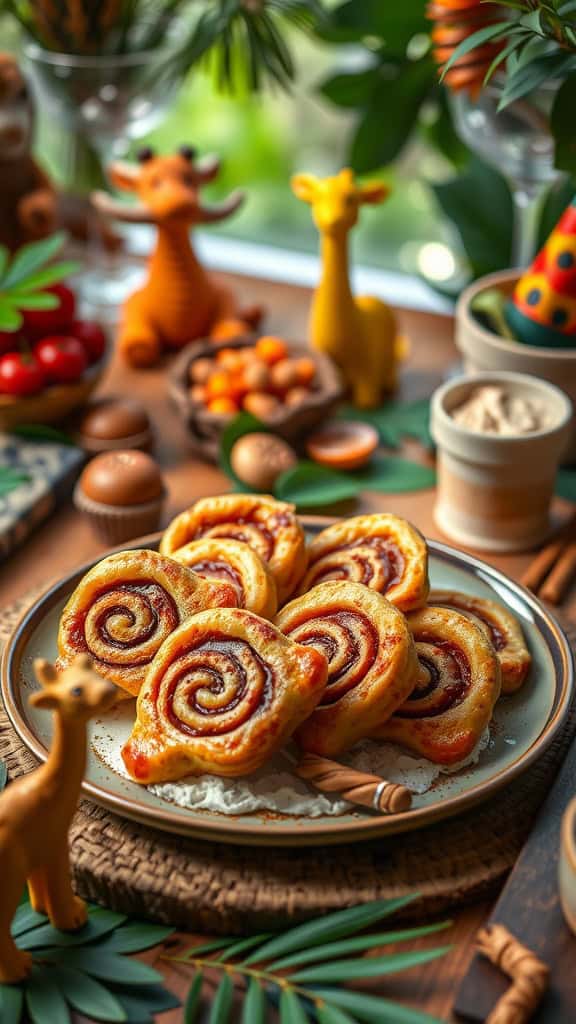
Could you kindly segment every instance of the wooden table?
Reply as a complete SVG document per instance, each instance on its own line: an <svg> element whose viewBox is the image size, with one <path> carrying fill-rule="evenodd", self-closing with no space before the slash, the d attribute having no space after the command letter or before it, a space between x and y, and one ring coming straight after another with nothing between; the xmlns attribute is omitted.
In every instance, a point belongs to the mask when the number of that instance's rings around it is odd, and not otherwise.
<svg viewBox="0 0 576 1024"><path fill-rule="evenodd" d="M167 400L164 374L161 370L132 371L114 359L101 389L102 393L135 395L144 401L155 425L158 438L156 453L162 464L169 493L165 516L166 521L199 497L223 492L229 489L229 482L216 467L200 461L191 454L185 431ZM71 505L62 508L3 565L0 574L0 607L99 553L104 547L92 534L89 526ZM447 958L387 980L381 991L389 997L400 999L449 1021L452 1001L457 985L471 958L474 935L489 911L488 904L479 904L456 913L453 928L446 938L455 946ZM452 321L449 317L403 311L399 315L402 329L412 341L411 357L403 375L402 394L409 399L431 394L455 356L452 338ZM246 301L264 303L270 311L266 327L286 337L297 339L305 337L309 292L304 289L241 278L231 281ZM395 496L368 494L362 496L360 508L367 511L384 509L402 515L413 521L429 537L442 539L432 520L430 491ZM168 988L185 997L191 972L159 961L157 950L144 957L164 972ZM527 555L493 557L488 560L513 577L519 576L530 559ZM177 1010L162 1016L162 1024L181 1024L182 1010ZM572 596L566 605L576 616L576 605Z"/></svg>

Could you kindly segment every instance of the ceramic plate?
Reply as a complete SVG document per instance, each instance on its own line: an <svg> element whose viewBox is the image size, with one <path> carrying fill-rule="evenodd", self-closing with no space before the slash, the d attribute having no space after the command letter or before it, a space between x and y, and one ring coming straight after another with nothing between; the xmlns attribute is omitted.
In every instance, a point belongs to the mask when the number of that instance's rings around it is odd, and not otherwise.
<svg viewBox="0 0 576 1024"><path fill-rule="evenodd" d="M170 832L226 842L253 845L313 845L348 842L411 830L454 815L487 798L533 764L554 739L568 711L573 685L573 663L568 641L558 624L531 594L485 563L441 544L429 542L431 587L458 590L494 599L506 605L520 620L533 657L531 675L519 694L498 702L490 746L483 752L478 763L453 775L442 775L427 793L415 797L411 811L392 816L378 816L365 811L313 818L260 814L230 816L176 806L120 776L90 749L84 791L87 796L121 815ZM32 668L33 659L40 656L54 661L59 616L66 600L92 563L85 565L42 594L17 626L5 650L2 666L2 694L13 725L31 752L45 760L51 733L51 716L28 705L27 697L36 688ZM105 721L91 723L92 740L101 743L103 730L109 743L121 745L129 733L133 714L133 702L127 702L120 711L111 712ZM157 537L134 543L133 547L156 546Z"/></svg>

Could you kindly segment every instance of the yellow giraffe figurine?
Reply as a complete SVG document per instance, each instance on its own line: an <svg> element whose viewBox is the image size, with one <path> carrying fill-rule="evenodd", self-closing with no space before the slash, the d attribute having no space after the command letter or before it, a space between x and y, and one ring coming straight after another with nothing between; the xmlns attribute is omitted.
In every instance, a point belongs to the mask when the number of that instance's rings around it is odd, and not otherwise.
<svg viewBox="0 0 576 1024"><path fill-rule="evenodd" d="M404 340L399 337L394 314L386 303L373 296L354 297L349 281L348 234L357 222L360 204L379 204L387 197L389 190L382 182L359 184L355 182L353 172L345 167L336 176L320 179L310 174L299 173L292 177L291 186L296 196L311 205L314 220L321 237L321 279L314 295L310 317L310 340L313 347L329 355L336 362L351 390L354 404L360 408L379 406L384 393L393 391L397 383L397 364L403 353Z"/></svg>
<svg viewBox="0 0 576 1024"><path fill-rule="evenodd" d="M92 671L92 663L88 655L79 655L71 666L60 672L47 660L37 659L34 664L35 674L42 688L30 697L31 705L54 711L54 735L48 760L35 771L10 784L0 797L0 983L18 983L30 972L31 955L17 948L10 934L10 927L26 881L33 909L48 916L52 925L62 930L76 930L84 924L87 916L85 903L73 894L69 864L68 833L78 800L86 762L86 726L89 719L106 710L114 703L117 693L116 687Z"/></svg>

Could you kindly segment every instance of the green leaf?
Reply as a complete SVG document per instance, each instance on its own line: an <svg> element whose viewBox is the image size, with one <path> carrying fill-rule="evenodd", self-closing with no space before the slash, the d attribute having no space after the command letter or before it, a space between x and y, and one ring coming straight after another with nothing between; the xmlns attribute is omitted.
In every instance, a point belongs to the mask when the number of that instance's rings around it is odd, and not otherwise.
<svg viewBox="0 0 576 1024"><path fill-rule="evenodd" d="M8 773L6 764L0 760L0 792L5 788L7 781Z"/></svg>
<svg viewBox="0 0 576 1024"><path fill-rule="evenodd" d="M555 488L555 493L568 501L576 502L576 469L562 468L557 473Z"/></svg>
<svg viewBox="0 0 576 1024"><path fill-rule="evenodd" d="M76 261L61 261L29 275L23 280L10 292L13 294L18 294L25 291L34 291L45 288L62 280L77 272L80 268L80 264Z"/></svg>
<svg viewBox="0 0 576 1024"><path fill-rule="evenodd" d="M299 950L308 948L351 935L380 921L413 902L419 894L415 893L407 896L370 902L339 911L295 927L266 943L246 960L246 964L257 963L266 960L272 960Z"/></svg>
<svg viewBox="0 0 576 1024"><path fill-rule="evenodd" d="M561 81L568 75L576 70L576 55L570 54L559 59L558 53L546 55L518 68L514 74L508 76L498 107L499 112L538 88L553 77Z"/></svg>
<svg viewBox="0 0 576 1024"><path fill-rule="evenodd" d="M300 1000L292 990L288 989L284 989L281 994L280 1001L280 1024L309 1024L309 1019Z"/></svg>
<svg viewBox="0 0 576 1024"><path fill-rule="evenodd" d="M265 425L255 417L248 413L242 412L229 423L223 430L221 438L219 463L221 468L229 478L233 480L242 491L247 487L236 476L230 464L230 453L236 441L247 433L256 432L269 432Z"/></svg>
<svg viewBox="0 0 576 1024"><path fill-rule="evenodd" d="M0 292L15 286L28 277L55 256L65 243L66 234L59 232L47 238L36 242L27 243L18 250L12 260L7 271L0 281Z"/></svg>
<svg viewBox="0 0 576 1024"><path fill-rule="evenodd" d="M338 1008L328 1004L324 1004L316 1008L316 1014L319 1024L356 1024L353 1018Z"/></svg>
<svg viewBox="0 0 576 1024"><path fill-rule="evenodd" d="M150 966L139 961L102 952L96 947L86 947L78 949L62 948L53 949L43 952L43 959L52 962L62 962L69 966L85 972L90 975L104 981L126 985L142 985L158 983L162 981L162 975Z"/></svg>
<svg viewBox="0 0 576 1024"><path fill-rule="evenodd" d="M464 39L456 48L444 66L440 80L443 81L448 70L464 57L468 55L475 48L481 46L490 41L495 40L510 33L510 26L509 22L500 22L496 24L491 24L480 29Z"/></svg>
<svg viewBox="0 0 576 1024"><path fill-rule="evenodd" d="M28 474L23 471L9 467L4 467L0 466L0 497L11 492L19 487L23 484L29 482L31 478Z"/></svg>
<svg viewBox="0 0 576 1024"><path fill-rule="evenodd" d="M467 163L470 157L470 152L457 134L455 130L447 99L446 90L440 89L436 95L435 106L432 106L432 98L426 109L429 115L426 119L420 117L419 126L420 134L451 163L458 169L462 169Z"/></svg>
<svg viewBox="0 0 576 1024"><path fill-rule="evenodd" d="M233 985L232 980L227 973L222 978L216 991L211 1007L208 1024L228 1024L232 1007L233 997Z"/></svg>
<svg viewBox="0 0 576 1024"><path fill-rule="evenodd" d="M197 1021L200 1008L201 994L203 982L203 973L200 971L195 975L189 990L184 1007L184 1024L193 1024Z"/></svg>
<svg viewBox="0 0 576 1024"><path fill-rule="evenodd" d="M314 508L329 505L355 497L359 490L359 486L351 476L309 461L304 460L280 475L274 486L274 494L278 499L295 503L297 508Z"/></svg>
<svg viewBox="0 0 576 1024"><path fill-rule="evenodd" d="M422 937L444 930L450 926L452 922L443 922L438 924L386 932L379 934L372 934L344 940L302 951L275 961L268 965L268 970L273 971L283 970L311 962L326 961L339 956L347 956L353 953L376 949L382 946Z"/></svg>
<svg viewBox="0 0 576 1024"><path fill-rule="evenodd" d="M456 178L444 183L432 185L433 192L444 214L455 226L458 231L474 277L478 277L495 270L510 266L512 256L511 245L514 218L513 201L509 186L501 174L473 156L464 172Z"/></svg>
<svg viewBox="0 0 576 1024"><path fill-rule="evenodd" d="M24 998L23 988L20 986L0 984L0 1020L8 1022L11 1024L18 1024L22 1013Z"/></svg>
<svg viewBox="0 0 576 1024"><path fill-rule="evenodd" d="M117 929L103 943L99 943L98 948L111 952L125 954L136 953L160 944L174 933L173 928L140 922L136 922Z"/></svg>
<svg viewBox="0 0 576 1024"><path fill-rule="evenodd" d="M191 947L179 955L190 959L231 946L238 941L232 938L221 938L206 943Z"/></svg>
<svg viewBox="0 0 576 1024"><path fill-rule="evenodd" d="M68 1002L75 1010L99 1021L114 1022L126 1022L127 1014L117 997L98 982L81 972L62 964L51 968L50 973Z"/></svg>
<svg viewBox="0 0 576 1024"><path fill-rule="evenodd" d="M405 952L381 957L367 957L337 961L333 963L314 966L295 973L291 975L291 980L300 983L322 983L343 982L361 979L374 978L403 971L439 958L445 955L452 947L446 946L430 950Z"/></svg>
<svg viewBox="0 0 576 1024"><path fill-rule="evenodd" d="M180 1007L181 1003L175 996L160 985L146 985L139 989L127 988L120 986L115 986L113 991L126 1013L130 1024L147 1024L147 1015L149 1015L151 1024L154 1024L154 1016L168 1010Z"/></svg>
<svg viewBox="0 0 576 1024"><path fill-rule="evenodd" d="M373 456L367 467L350 474L356 482L359 489L376 491L384 493L403 493L435 487L436 477L435 470L431 467L405 459L394 456Z"/></svg>
<svg viewBox="0 0 576 1024"><path fill-rule="evenodd" d="M314 993L315 997L344 1010L348 1010L360 1020L369 1024L444 1024L441 1020L428 1014L385 999L349 990L341 990L333 988L315 988Z"/></svg>
<svg viewBox="0 0 576 1024"><path fill-rule="evenodd" d="M33 1024L70 1024L70 1014L65 1000L50 969L37 965L33 965L31 973L26 983L25 992L25 997L27 1009Z"/></svg>
<svg viewBox="0 0 576 1024"><path fill-rule="evenodd" d="M17 938L32 929L47 923L47 917L34 911L27 899L18 908L12 922L11 929L12 937Z"/></svg>
<svg viewBox="0 0 576 1024"><path fill-rule="evenodd" d="M241 1024L265 1024L266 1016L266 1006L264 994L260 984L255 978L251 978L249 983L243 1007Z"/></svg>
<svg viewBox="0 0 576 1024"><path fill-rule="evenodd" d="M273 937L273 933L263 933L261 934L241 939L226 948L224 960L228 961L251 949L259 945Z"/></svg>
<svg viewBox="0 0 576 1024"><path fill-rule="evenodd" d="M372 410L359 410L352 406L344 406L339 413L339 418L370 423L378 432L382 445L393 448L399 448L404 437L410 437L420 441L425 448L432 450L434 443L430 433L430 399L424 398L410 402L392 399L387 401L379 408Z"/></svg>
<svg viewBox="0 0 576 1024"><path fill-rule="evenodd" d="M6 246L0 245L0 282L5 271L9 259L10 253Z"/></svg>
<svg viewBox="0 0 576 1024"><path fill-rule="evenodd" d="M328 12L326 30L321 24L319 34L330 41L342 42L351 41L362 41L364 37L380 37L392 51L403 54L411 38L418 33L426 33L429 29L422 0L405 0L401 3L382 0L347 0L338 7Z"/></svg>
<svg viewBox="0 0 576 1024"><path fill-rule="evenodd" d="M74 445L73 439L63 431L48 425L27 423L25 424L18 424L11 428L10 433L31 440L58 443L70 446Z"/></svg>
<svg viewBox="0 0 576 1024"><path fill-rule="evenodd" d="M17 331L23 325L23 318L8 297L0 293L0 330L11 332Z"/></svg>
<svg viewBox="0 0 576 1024"><path fill-rule="evenodd" d="M544 245L555 226L576 193L576 181L570 176L561 175L546 191L539 212L539 217L536 249L538 250Z"/></svg>
<svg viewBox="0 0 576 1024"><path fill-rule="evenodd" d="M114 930L122 920L116 913L104 910L98 914L90 915L85 925L76 932L66 932L58 930L48 923L28 932L18 943L20 948L28 950L39 949L50 947L79 947L92 942Z"/></svg>
<svg viewBox="0 0 576 1024"><path fill-rule="evenodd" d="M357 72L338 73L327 78L318 88L322 96L339 107L354 108L363 106L370 100L379 76L377 67Z"/></svg>
<svg viewBox="0 0 576 1024"><path fill-rule="evenodd" d="M576 174L576 141L574 129L574 112L576 101L576 74L571 74L561 85L556 95L551 112L550 119L551 130L555 141L555 165L557 169Z"/></svg>
<svg viewBox="0 0 576 1024"><path fill-rule="evenodd" d="M39 292L35 293L31 292L21 294L11 293L11 299L17 308L21 310L51 310L57 308L60 304L59 298L55 295L49 292Z"/></svg>

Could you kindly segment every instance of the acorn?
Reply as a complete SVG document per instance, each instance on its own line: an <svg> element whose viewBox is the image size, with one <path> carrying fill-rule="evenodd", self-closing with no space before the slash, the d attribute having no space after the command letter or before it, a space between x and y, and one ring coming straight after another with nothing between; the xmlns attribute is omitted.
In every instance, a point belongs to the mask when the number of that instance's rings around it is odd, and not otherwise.
<svg viewBox="0 0 576 1024"><path fill-rule="evenodd" d="M297 455L289 444L281 438L271 433L248 433L238 439L232 447L230 455L230 464L236 476L246 485L257 491L271 492L276 481L281 474L297 464Z"/></svg>

